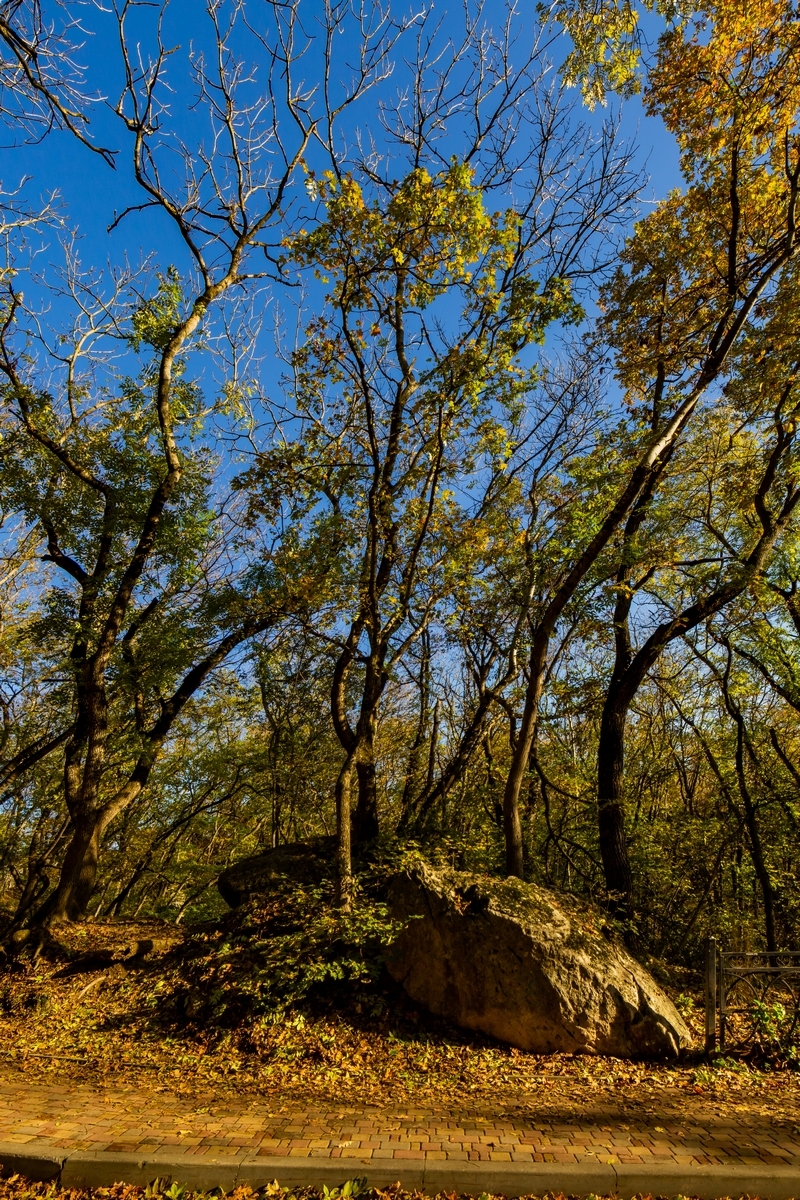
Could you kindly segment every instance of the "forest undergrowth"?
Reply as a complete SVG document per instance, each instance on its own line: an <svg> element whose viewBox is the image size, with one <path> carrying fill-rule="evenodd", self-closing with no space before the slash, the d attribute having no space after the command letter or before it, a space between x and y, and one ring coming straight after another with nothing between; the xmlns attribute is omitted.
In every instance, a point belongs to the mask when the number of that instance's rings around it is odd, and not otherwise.
<svg viewBox="0 0 800 1200"><path fill-rule="evenodd" d="M468 1109L489 1104L509 1111L534 1104L538 1111L611 1108L632 1117L673 1110L685 1116L760 1114L780 1123L796 1121L800 1073L723 1059L706 1062L700 1053L702 1016L699 981L682 972L664 984L682 1010L695 1038L695 1048L674 1064L563 1054L531 1055L456 1028L415 1008L402 991L364 955L349 979L327 977L283 1010L259 997L253 983L273 969L258 960L259 932L274 930L275 912L265 908L245 907L217 924L184 928L164 922L101 921L77 923L59 928L57 941L35 959L19 957L0 978L0 1072L24 1070L27 1081L51 1080L182 1094L207 1104L240 1094L273 1096L290 1105L349 1102L369 1106ZM304 942L296 953L319 972L320 960Z"/></svg>

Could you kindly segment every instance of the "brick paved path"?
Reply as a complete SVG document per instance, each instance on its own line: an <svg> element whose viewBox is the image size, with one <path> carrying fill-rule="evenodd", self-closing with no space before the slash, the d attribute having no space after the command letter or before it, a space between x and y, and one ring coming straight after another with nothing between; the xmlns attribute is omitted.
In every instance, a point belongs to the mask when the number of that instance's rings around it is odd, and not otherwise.
<svg viewBox="0 0 800 1200"><path fill-rule="evenodd" d="M800 1169L800 1128L763 1117L674 1119L681 1106L679 1095L663 1106L662 1115L629 1114L618 1105L548 1105L546 1109L518 1100L499 1115L483 1105L466 1105L458 1111L422 1106L418 1109L359 1106L355 1095L340 1103L300 1104L249 1096L202 1100L140 1089L28 1082L20 1072L0 1076L0 1141L34 1149L113 1151L149 1154L176 1152L219 1157L241 1155L352 1160L352 1174L369 1161L398 1160L398 1175L404 1159L518 1162L653 1164L789 1165Z"/></svg>

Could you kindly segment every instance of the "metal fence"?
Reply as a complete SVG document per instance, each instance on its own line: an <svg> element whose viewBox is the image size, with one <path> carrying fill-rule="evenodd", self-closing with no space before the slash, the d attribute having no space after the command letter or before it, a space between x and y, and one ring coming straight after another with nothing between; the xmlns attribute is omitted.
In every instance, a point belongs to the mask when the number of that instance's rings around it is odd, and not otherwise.
<svg viewBox="0 0 800 1200"><path fill-rule="evenodd" d="M709 937L706 942L705 960L706 1004L705 1044L707 1053L721 1052L745 1054L760 1050L789 1052L800 1034L800 952L743 952L721 951L715 938Z"/></svg>

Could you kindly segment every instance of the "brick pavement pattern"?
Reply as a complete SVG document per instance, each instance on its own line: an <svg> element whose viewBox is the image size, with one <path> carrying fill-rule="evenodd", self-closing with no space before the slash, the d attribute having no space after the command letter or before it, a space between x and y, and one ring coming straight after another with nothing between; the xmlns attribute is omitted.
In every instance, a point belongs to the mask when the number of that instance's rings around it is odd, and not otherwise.
<svg viewBox="0 0 800 1200"><path fill-rule="evenodd" d="M42 1151L107 1151L148 1155L175 1152L213 1156L289 1157L352 1161L352 1174L369 1161L403 1160L450 1160L516 1163L584 1163L705 1165L800 1166L800 1131L749 1116L746 1122L710 1117L680 1120L638 1115L622 1122L618 1115L565 1106L562 1111L536 1113L535 1104L499 1115L478 1104L460 1109L359 1106L356 1095L340 1103L294 1103L262 1096L225 1097L207 1104L183 1096L132 1088L26 1081L23 1072L0 1077L0 1141Z"/></svg>

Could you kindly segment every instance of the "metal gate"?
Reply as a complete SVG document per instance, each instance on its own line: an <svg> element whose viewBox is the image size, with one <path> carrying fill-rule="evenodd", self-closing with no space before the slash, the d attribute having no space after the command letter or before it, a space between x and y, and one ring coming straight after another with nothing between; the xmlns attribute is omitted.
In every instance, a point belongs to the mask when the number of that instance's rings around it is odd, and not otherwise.
<svg viewBox="0 0 800 1200"><path fill-rule="evenodd" d="M705 1047L708 1054L716 1052L746 1054L757 1050L790 1052L800 1034L800 951L744 953L720 950L714 937L708 937L705 949L705 986L706 1002Z"/></svg>

